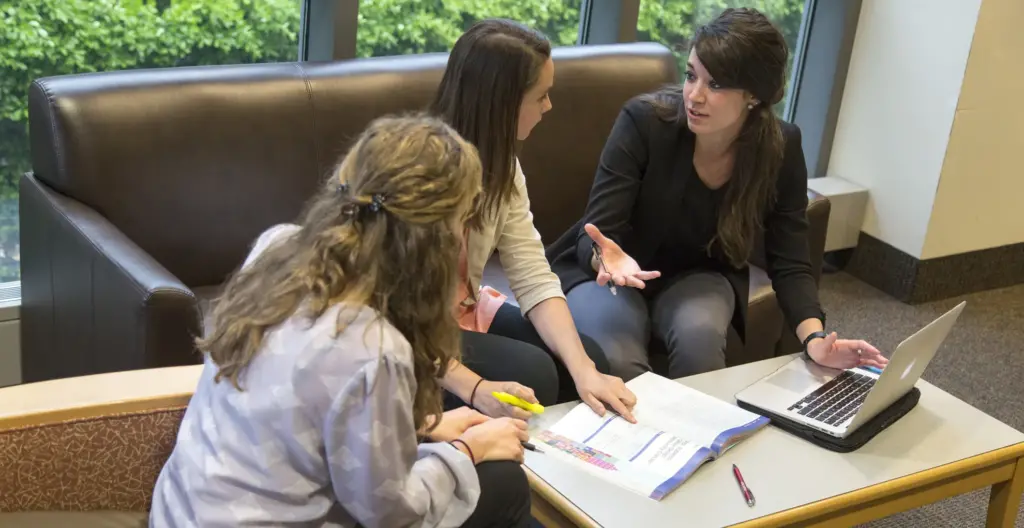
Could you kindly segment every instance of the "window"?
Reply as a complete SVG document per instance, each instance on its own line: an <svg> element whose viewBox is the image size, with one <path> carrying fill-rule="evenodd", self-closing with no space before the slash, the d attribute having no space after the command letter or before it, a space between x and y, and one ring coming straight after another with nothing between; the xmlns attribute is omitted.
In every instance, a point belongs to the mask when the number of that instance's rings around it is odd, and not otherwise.
<svg viewBox="0 0 1024 528"><path fill-rule="evenodd" d="M793 60L800 51L798 47L805 8L805 0L641 0L637 24L637 40L661 43L672 49L679 61L680 73L684 72L689 39L697 26L709 22L723 10L730 7L749 7L757 9L766 15L782 32L789 48L790 54L787 70L787 78L791 78ZM776 106L776 113L782 115L787 102L785 99ZM787 100L791 91L787 85Z"/></svg>
<svg viewBox="0 0 1024 528"><path fill-rule="evenodd" d="M484 18L509 18L525 24L544 33L555 46L575 45L578 33L581 0L436 0L432 1L410 0L361 0L359 5L358 24L357 57L368 57L449 51L460 35L474 23Z"/></svg>
<svg viewBox="0 0 1024 528"><path fill-rule="evenodd" d="M302 0L33 0L0 4L0 283L20 279L18 209L18 181L22 173L32 170L29 155L27 95L28 87L34 79L54 75L140 68L288 61L297 60Z"/></svg>

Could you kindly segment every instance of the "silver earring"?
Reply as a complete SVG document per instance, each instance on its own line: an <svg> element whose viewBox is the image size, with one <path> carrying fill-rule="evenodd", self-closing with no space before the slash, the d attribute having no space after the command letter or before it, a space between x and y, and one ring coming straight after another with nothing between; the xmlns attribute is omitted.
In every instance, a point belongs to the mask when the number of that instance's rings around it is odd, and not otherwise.
<svg viewBox="0 0 1024 528"><path fill-rule="evenodd" d="M749 109L747 110L752 110L754 108L755 104L753 103L748 103L747 108Z"/></svg>

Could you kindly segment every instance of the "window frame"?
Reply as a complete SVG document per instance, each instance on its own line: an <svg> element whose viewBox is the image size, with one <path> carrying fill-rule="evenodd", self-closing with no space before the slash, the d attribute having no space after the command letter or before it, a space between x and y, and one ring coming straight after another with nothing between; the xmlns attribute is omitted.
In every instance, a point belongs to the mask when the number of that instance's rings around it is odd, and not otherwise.
<svg viewBox="0 0 1024 528"><path fill-rule="evenodd" d="M800 127L802 134L802 144L810 178L824 177L827 171L855 36L863 0L807 0L798 57L799 67L794 63L793 93L787 107L787 119Z"/></svg>
<svg viewBox="0 0 1024 528"><path fill-rule="evenodd" d="M352 59L356 57L356 46L358 31L358 14L359 0L305 0L302 7L302 16L299 41L299 61L328 61Z"/></svg>
<svg viewBox="0 0 1024 528"><path fill-rule="evenodd" d="M790 81L790 93L784 114L785 119L798 125L802 129L803 145L810 178L824 176L827 168L862 0L805 0L804 14ZM300 38L300 60L320 61L353 59L356 53L359 0L306 0L303 6L302 31ZM636 28L641 0L582 0L577 45L596 45L636 41Z"/></svg>
<svg viewBox="0 0 1024 528"><path fill-rule="evenodd" d="M583 0L581 6L581 19L577 45L593 45L632 42L636 42L638 16L641 0L621 0L617 2L609 2L605 0Z"/></svg>

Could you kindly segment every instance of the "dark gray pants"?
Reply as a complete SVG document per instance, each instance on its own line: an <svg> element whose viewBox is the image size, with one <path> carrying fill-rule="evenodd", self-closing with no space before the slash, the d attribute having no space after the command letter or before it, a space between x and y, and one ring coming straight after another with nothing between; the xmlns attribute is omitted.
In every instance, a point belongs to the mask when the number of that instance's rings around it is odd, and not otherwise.
<svg viewBox="0 0 1024 528"><path fill-rule="evenodd" d="M669 378L676 378L724 368L727 337L735 305L735 296L731 285L722 274L711 272L695 272L674 277L660 292L648 296L633 288L617 287L617 295L591 281L576 286L567 294L567 302L580 333L588 335L600 344L610 364L611 372L627 381L649 370L648 345L652 334L664 342L669 355Z"/></svg>

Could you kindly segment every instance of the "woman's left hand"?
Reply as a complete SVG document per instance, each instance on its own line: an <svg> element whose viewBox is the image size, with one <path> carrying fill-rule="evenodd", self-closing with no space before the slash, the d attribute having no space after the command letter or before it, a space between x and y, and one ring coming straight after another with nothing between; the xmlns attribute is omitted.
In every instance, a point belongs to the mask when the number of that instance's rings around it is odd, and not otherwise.
<svg viewBox="0 0 1024 528"><path fill-rule="evenodd" d="M870 344L863 340L838 339L837 333L833 332L825 338L813 340L808 346L808 353L815 362L821 365L838 369L847 369L862 366L869 366L881 369L887 365L888 359L883 356L880 351Z"/></svg>
<svg viewBox="0 0 1024 528"><path fill-rule="evenodd" d="M443 413L440 423L431 431L426 435L428 439L435 442L446 442L454 440L458 438L469 428L488 421L490 418L479 412L468 407L460 407Z"/></svg>

